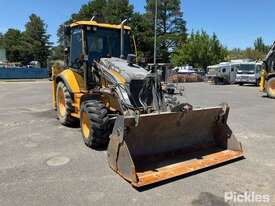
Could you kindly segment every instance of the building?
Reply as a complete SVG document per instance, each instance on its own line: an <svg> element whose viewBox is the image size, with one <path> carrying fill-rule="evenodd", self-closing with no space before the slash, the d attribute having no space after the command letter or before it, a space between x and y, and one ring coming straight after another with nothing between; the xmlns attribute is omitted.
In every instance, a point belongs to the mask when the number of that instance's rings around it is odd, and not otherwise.
<svg viewBox="0 0 275 206"><path fill-rule="evenodd" d="M7 61L6 56L6 49L2 48L0 48L0 63L3 63Z"/></svg>

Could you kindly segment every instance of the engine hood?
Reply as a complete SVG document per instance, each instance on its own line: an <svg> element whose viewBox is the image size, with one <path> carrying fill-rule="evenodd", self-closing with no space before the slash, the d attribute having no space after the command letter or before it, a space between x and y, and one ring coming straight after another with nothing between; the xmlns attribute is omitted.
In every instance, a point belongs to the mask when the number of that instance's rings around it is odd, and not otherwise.
<svg viewBox="0 0 275 206"><path fill-rule="evenodd" d="M133 80L142 80L146 78L146 76L151 72L149 72L143 68L135 64L131 66L128 64L126 60L118 58L113 57L111 58L102 58L100 61L101 63L111 70L112 69L113 69L117 72L124 78L127 83L129 83Z"/></svg>

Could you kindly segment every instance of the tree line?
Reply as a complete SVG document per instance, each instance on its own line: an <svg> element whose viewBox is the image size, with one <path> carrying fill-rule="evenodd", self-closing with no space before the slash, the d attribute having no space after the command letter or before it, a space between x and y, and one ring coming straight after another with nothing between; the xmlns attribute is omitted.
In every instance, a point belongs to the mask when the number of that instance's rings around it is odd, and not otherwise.
<svg viewBox="0 0 275 206"><path fill-rule="evenodd" d="M63 45L64 38L63 34L64 26L78 20L90 20L93 16L97 22L101 22L115 24L119 24L123 19L128 19L127 23L132 29L135 36L138 52L138 61L146 60L147 64L153 62L154 25L155 7L155 0L146 0L145 13L136 12L128 0L90 0L87 4L82 5L79 11L71 15L67 21L61 24L57 32L58 40L57 45L51 47L49 40L49 36L46 31L47 27L43 20L35 14L31 15L25 27L25 31L22 32L16 29L9 29L4 35L0 35L0 44L6 48L7 52L7 57L9 61L27 63L32 60L36 60L42 63L42 65L46 65L48 58L52 60L63 59L64 43ZM263 59L268 51L269 46L264 44L263 38L257 38L253 47L242 50L240 49L228 49L221 43L216 34L209 35L204 31L192 31L188 34L186 26L186 22L184 19L180 0L158 0L157 49L157 61L166 63L170 62L175 66L180 66L188 64L196 67L205 68L209 65L232 59L247 58L258 60Z"/></svg>
<svg viewBox="0 0 275 206"><path fill-rule="evenodd" d="M11 62L20 62L24 65L26 65L32 61L39 61L42 66L46 66L48 57L50 54L50 50L51 44L49 41L50 35L46 31L46 25L42 19L38 16L34 14L31 14L28 21L25 26L25 30L21 32L20 30L16 29L10 29L4 34L0 34L0 46L5 48L8 61Z"/></svg>
<svg viewBox="0 0 275 206"><path fill-rule="evenodd" d="M233 48L235 49L230 50L228 55L227 58L230 59L244 59L246 58L256 60L263 60L267 54L271 47L271 45L266 45L262 37L258 37L255 41L253 47L249 47L245 49Z"/></svg>

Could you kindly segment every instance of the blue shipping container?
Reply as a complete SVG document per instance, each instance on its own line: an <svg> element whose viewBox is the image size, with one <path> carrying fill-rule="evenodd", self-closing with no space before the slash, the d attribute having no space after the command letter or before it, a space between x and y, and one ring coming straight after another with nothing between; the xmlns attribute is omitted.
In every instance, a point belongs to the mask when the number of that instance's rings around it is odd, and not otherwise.
<svg viewBox="0 0 275 206"><path fill-rule="evenodd" d="M0 68L0 79L38 79L47 78L48 76L48 69L46 68Z"/></svg>

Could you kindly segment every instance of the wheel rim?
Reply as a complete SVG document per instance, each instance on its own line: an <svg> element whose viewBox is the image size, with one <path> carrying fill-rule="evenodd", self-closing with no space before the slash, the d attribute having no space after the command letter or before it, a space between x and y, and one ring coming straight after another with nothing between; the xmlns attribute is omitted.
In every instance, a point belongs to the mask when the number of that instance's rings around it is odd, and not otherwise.
<svg viewBox="0 0 275 206"><path fill-rule="evenodd" d="M270 82L269 89L271 94L275 96L275 80L274 80Z"/></svg>
<svg viewBox="0 0 275 206"><path fill-rule="evenodd" d="M58 102L59 114L63 117L64 117L66 112L65 99L64 93L62 89L63 88L59 88L58 97Z"/></svg>
<svg viewBox="0 0 275 206"><path fill-rule="evenodd" d="M82 131L84 138L88 139L90 134L90 123L89 118L87 112L83 112L82 115L81 125Z"/></svg>

